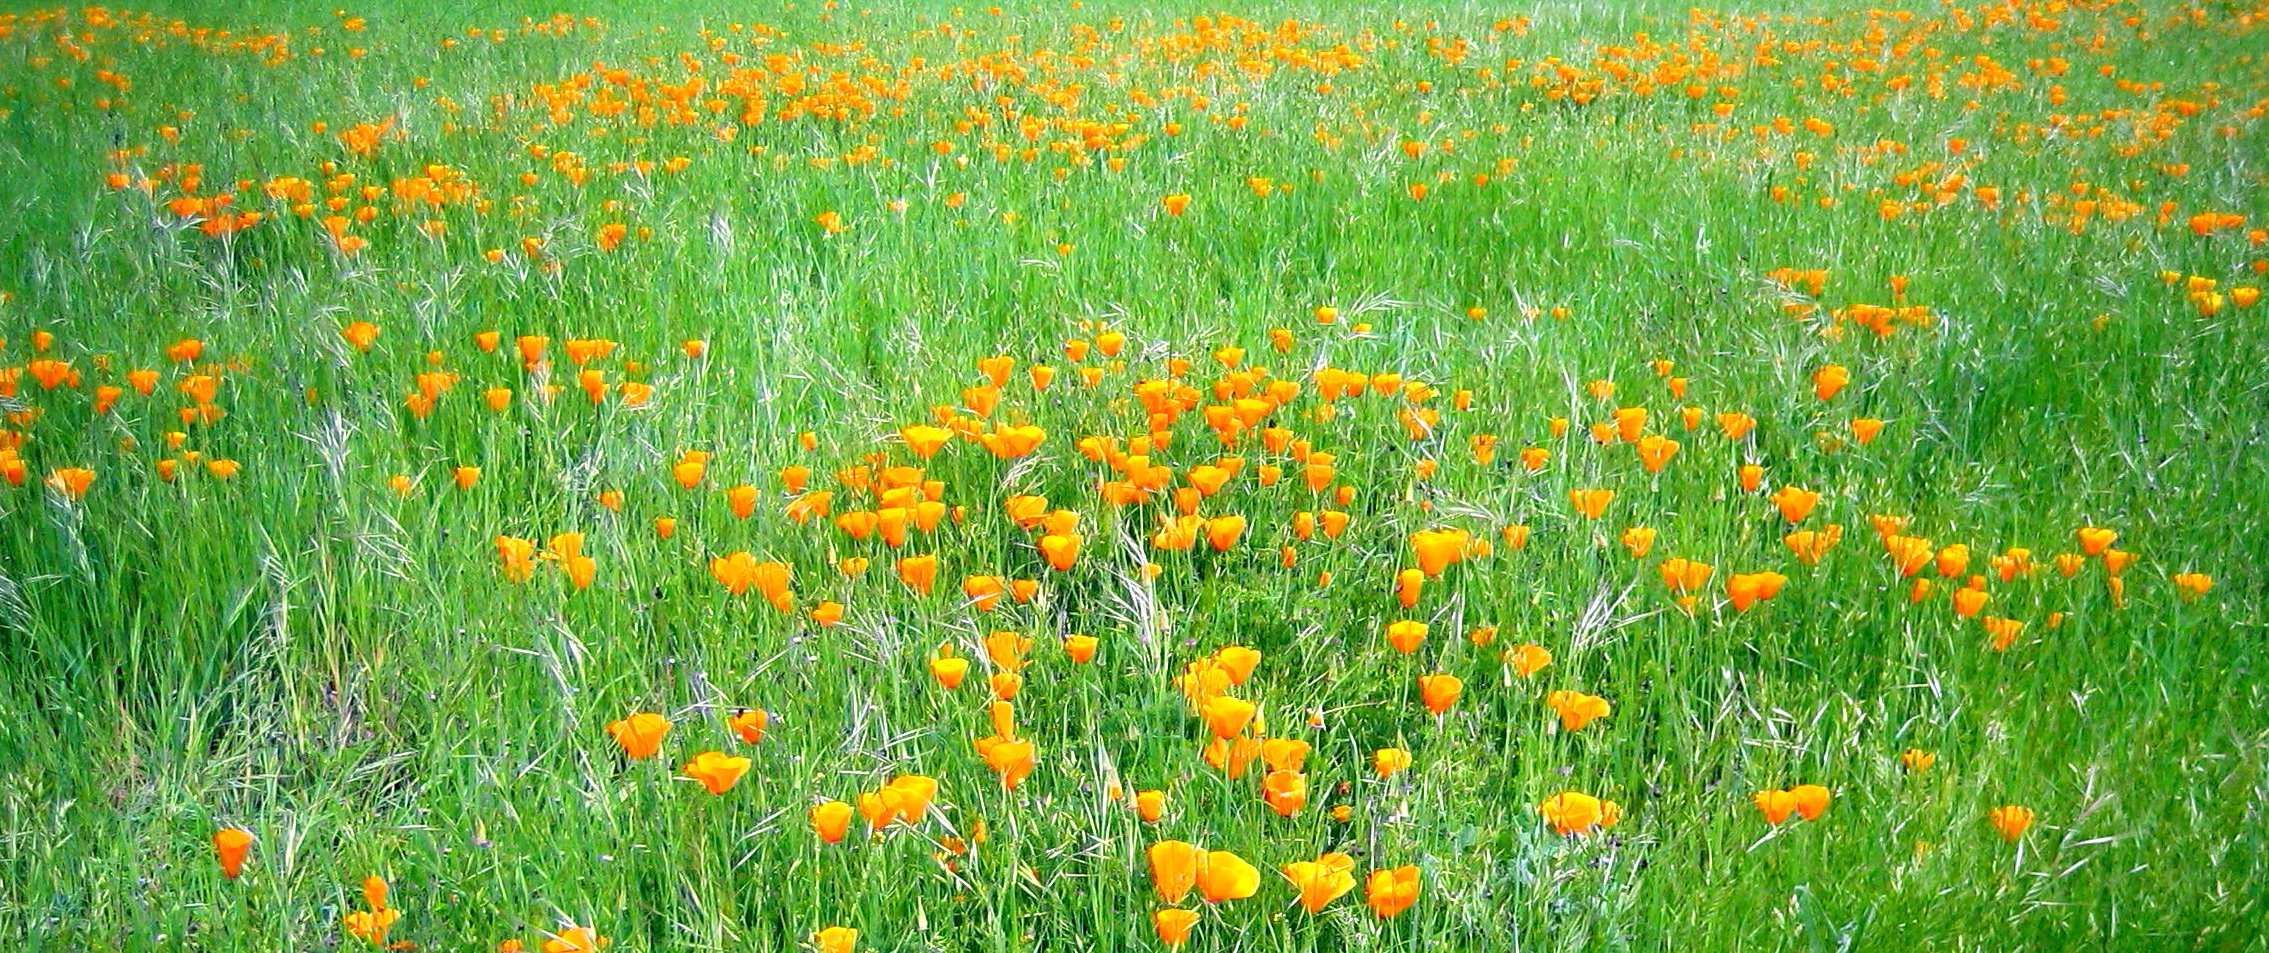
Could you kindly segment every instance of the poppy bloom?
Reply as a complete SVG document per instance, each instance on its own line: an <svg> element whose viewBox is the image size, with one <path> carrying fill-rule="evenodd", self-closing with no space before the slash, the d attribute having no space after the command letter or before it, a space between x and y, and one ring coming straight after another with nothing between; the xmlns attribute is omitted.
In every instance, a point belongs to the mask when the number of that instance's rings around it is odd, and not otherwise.
<svg viewBox="0 0 2269 953"><path fill-rule="evenodd" d="M1187 942L1194 927L1201 915L1193 910L1167 908L1154 912L1154 928L1161 942L1170 947L1179 948Z"/></svg>
<svg viewBox="0 0 2269 953"><path fill-rule="evenodd" d="M1227 851L1196 852L1195 884L1208 903L1219 903L1230 900L1249 898L1257 891L1260 880L1258 869L1234 853Z"/></svg>
<svg viewBox="0 0 2269 953"><path fill-rule="evenodd" d="M599 936L595 929L588 927L570 927L565 928L542 944L542 953L597 953L610 942L607 938Z"/></svg>
<svg viewBox="0 0 2269 953"><path fill-rule="evenodd" d="M847 833L849 823L855 812L851 805L841 801L829 801L811 808L809 818L815 833L823 842L831 844L842 842Z"/></svg>
<svg viewBox="0 0 2269 953"><path fill-rule="evenodd" d="M1524 644L1506 653L1505 661L1512 665L1516 673L1525 679L1552 663L1553 657L1548 650L1533 644Z"/></svg>
<svg viewBox="0 0 2269 953"><path fill-rule="evenodd" d="M736 785L751 765L750 759L712 751L699 754L680 769L685 775L703 784L712 794L721 795Z"/></svg>
<svg viewBox="0 0 2269 953"><path fill-rule="evenodd" d="M1469 533L1463 530L1438 529L1421 531L1411 534L1409 541L1421 570L1428 578L1439 577L1447 567L1462 560L1472 541Z"/></svg>
<svg viewBox="0 0 2269 953"><path fill-rule="evenodd" d="M948 643L940 646L936 657L929 662L928 667L933 677L941 686L950 691L958 688L966 676L969 668L969 660L955 656L952 646Z"/></svg>
<svg viewBox="0 0 2269 953"><path fill-rule="evenodd" d="M1366 883L1367 903L1378 918L1389 919L1398 916L1415 904L1420 892L1420 869L1413 864L1397 868L1373 870Z"/></svg>
<svg viewBox="0 0 2269 953"><path fill-rule="evenodd" d="M1551 692L1547 697L1547 704L1558 712L1563 729L1567 731L1578 731L1594 719L1609 716L1613 710L1611 704L1602 697L1565 690Z"/></svg>
<svg viewBox="0 0 2269 953"><path fill-rule="evenodd" d="M938 561L934 554L903 558L898 561L898 574L902 582L921 595L927 596L932 592L938 569Z"/></svg>
<svg viewBox="0 0 2269 953"><path fill-rule="evenodd" d="M1075 664L1086 664L1093 658L1099 645L1099 641L1095 637L1075 634L1067 637L1062 641L1067 655Z"/></svg>
<svg viewBox="0 0 2269 953"><path fill-rule="evenodd" d="M374 344L380 333L380 327L367 321L357 321L341 329L341 336L359 352L368 352Z"/></svg>
<svg viewBox="0 0 2269 953"><path fill-rule="evenodd" d="M1800 523L1808 516L1821 497L1818 492L1793 486L1785 486L1772 497L1772 501L1779 510L1784 519L1791 524Z"/></svg>
<svg viewBox="0 0 2269 953"><path fill-rule="evenodd" d="M2019 839L2033 823L2035 816L2033 811L2026 807L2014 805L2006 805L1992 810L1989 815L1989 821L2006 841L2013 843Z"/></svg>
<svg viewBox="0 0 2269 953"><path fill-rule="evenodd" d="M240 876L243 863L253 843L253 837L248 831L232 828L216 831L212 839L218 860L225 878L233 880Z"/></svg>
<svg viewBox="0 0 2269 953"><path fill-rule="evenodd" d="M769 714L762 709L742 709L735 713L728 721L729 726L744 743L753 745L761 742L769 724Z"/></svg>
<svg viewBox="0 0 2269 953"><path fill-rule="evenodd" d="M627 718L610 723L606 729L628 757L634 760L643 760L653 757L658 751L664 737L674 725L665 717L655 713L637 713Z"/></svg>
<svg viewBox="0 0 2269 953"><path fill-rule="evenodd" d="M2084 527L2075 531L2075 535L2085 555L2092 556L2100 555L2118 539L2118 534L2115 530L2093 527Z"/></svg>
<svg viewBox="0 0 2269 953"><path fill-rule="evenodd" d="M1411 754L1406 750L1398 748L1384 748L1376 751L1374 755L1374 769L1379 778L1386 779L1409 768L1412 762Z"/></svg>
<svg viewBox="0 0 2269 953"><path fill-rule="evenodd" d="M1841 365L1829 364L1816 371L1813 378L1817 398L1823 401L1830 400L1849 384L1851 380L1849 369Z"/></svg>
<svg viewBox="0 0 2269 953"><path fill-rule="evenodd" d="M1301 861L1285 864L1279 868L1280 872L1299 892L1299 904L1311 914L1319 913L1334 900L1353 890L1355 883L1352 875L1353 859L1343 853L1325 853L1313 861Z"/></svg>
<svg viewBox="0 0 2269 953"><path fill-rule="evenodd" d="M1400 652L1407 655L1415 652L1423 642L1428 632L1429 627L1426 623L1409 620L1402 620L1390 624L1386 629L1386 635L1389 642Z"/></svg>
<svg viewBox="0 0 2269 953"><path fill-rule="evenodd" d="M1256 706L1249 702L1223 695L1208 700L1201 708L1201 715L1216 738L1226 740L1234 737L1243 732L1252 721L1256 713Z"/></svg>
<svg viewBox="0 0 2269 953"><path fill-rule="evenodd" d="M95 473L92 469L78 468L63 468L52 472L46 482L70 500L83 500L95 479Z"/></svg>
<svg viewBox="0 0 2269 953"><path fill-rule="evenodd" d="M1901 754L1900 759L1906 771L1915 774L1920 774L1930 769L1935 763L1938 757L1933 753L1923 751L1919 749L1910 748Z"/></svg>
<svg viewBox="0 0 2269 953"><path fill-rule="evenodd" d="M1573 791L1566 791L1547 799L1539 807L1540 814L1562 835L1586 834L1598 829L1610 828L1621 819L1621 808L1616 803Z"/></svg>
<svg viewBox="0 0 2269 953"><path fill-rule="evenodd" d="M859 934L859 930L838 926L832 926L821 930L813 935L813 942L819 953L853 953Z"/></svg>
<svg viewBox="0 0 2269 953"><path fill-rule="evenodd" d="M1784 822L1794 811L1797 805L1796 798L1792 792L1785 790L1757 791L1753 796L1753 801L1769 823L1776 826Z"/></svg>
<svg viewBox="0 0 2269 953"><path fill-rule="evenodd" d="M1440 716L1455 704L1462 692L1463 684L1457 677L1446 674L1420 675L1417 680L1423 704L1432 714Z"/></svg>
<svg viewBox="0 0 2269 953"><path fill-rule="evenodd" d="M1266 775L1263 782L1264 801L1281 816L1289 818L1307 804L1307 782L1304 775L1294 770L1275 770Z"/></svg>
<svg viewBox="0 0 2269 953"><path fill-rule="evenodd" d="M1164 208L1170 215L1181 216L1192 199L1188 194L1166 194L1161 201Z"/></svg>
<svg viewBox="0 0 2269 953"><path fill-rule="evenodd" d="M1616 495L1612 489L1579 489L1569 491L1568 497L1575 510L1587 519L1598 520Z"/></svg>
<svg viewBox="0 0 2269 953"><path fill-rule="evenodd" d="M1198 865L1204 852L1187 842L1169 840L1154 843L1147 852L1155 890L1166 903L1179 903L1196 882Z"/></svg>
<svg viewBox="0 0 2269 953"><path fill-rule="evenodd" d="M1134 802L1139 817L1147 823L1156 823L1162 818L1166 799L1165 793L1160 790L1146 790L1137 793Z"/></svg>

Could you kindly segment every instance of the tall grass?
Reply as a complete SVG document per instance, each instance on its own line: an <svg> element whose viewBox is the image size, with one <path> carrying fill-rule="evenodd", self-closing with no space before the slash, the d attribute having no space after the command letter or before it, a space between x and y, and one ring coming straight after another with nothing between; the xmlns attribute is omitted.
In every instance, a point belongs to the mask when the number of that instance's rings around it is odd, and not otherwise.
<svg viewBox="0 0 2269 953"><path fill-rule="evenodd" d="M0 495L0 937L11 950L262 950L364 945L340 929L369 874L392 882L398 941L456 951L593 926L620 950L787 949L840 924L877 950L1152 949L1150 843L1184 839L1261 866L1260 893L1206 908L1191 949L2260 949L2269 730L2261 678L2264 309L2186 296L2193 275L2224 293L2266 280L2261 4L1683 10L1660 4L1411 9L1273 3L1197 26L1185 11L1093 0L1082 5L665 5L553 29L550 8L378 4L346 13L278 4L17 15L0 35L0 364L23 369L6 404L27 480ZM1149 540L1173 502L1109 506L1077 440L1150 431L1132 387L1182 357L1208 404L1223 344L1302 390L1270 420L1336 457L1353 525L1339 540L1295 541L1295 513L1335 508L1248 433L1245 471L1201 510L1250 520L1236 547L1161 552ZM642 83L722 82L721 52L792 55L811 84L873 76L872 113L841 121L697 106L696 124L548 113L538 88L620 67ZM1265 654L1249 684L1269 734L1309 740L1309 807L1286 818L1202 759L1206 733L1173 678L1232 643ZM967 512L898 550L784 516L779 469L807 465L815 491L875 451L925 468ZM1873 514L1908 516L1910 535L1969 547L1997 615L2028 623L2006 652L1948 606L1953 577L1918 604L1869 529ZM1033 457L1001 461L970 441L914 462L896 434L979 382L976 359L1018 360L998 419L1047 428ZM1035 638L1017 725L1041 752L1031 779L1007 791L970 745L988 731L982 637L1004 629ZM1310 916L1274 868L1328 851L1425 875L1417 906L1381 921L1354 895ZM904 774L937 777L945 810L918 829L819 844L804 813ZM1439 389L1440 425L1412 440L1398 398L1347 398L1319 422L1314 370L1396 373ZM579 592L548 562L522 585L499 573L494 537L585 532L598 581ZM1399 607L1390 588L1413 532L1445 525L1497 542ZM1087 546L1073 571L1052 572L1000 501L1021 492L1079 512ZM1768 492L1810 486L1847 538L1815 568L1792 558ZM794 565L795 614L723 590L707 560L741 550ZM268 220L220 238L170 209L186 164ZM563 349L571 337L620 342L595 368L657 389L646 407L586 401ZM2110 527L2138 558L2115 601L2099 558L2068 579L2050 564L2082 526ZM1683 448L1659 475L1586 429L1628 405ZM1539 801L1568 789L1624 805L1614 829L1565 838L1538 819ZM1807 782L1836 792L1825 817L1767 825L1750 795ZM604 726L637 710L678 722L656 760L626 761ZM1831 312L1893 303L1892 275L1933 319L1881 338ZM1182 472L1226 452L1193 409L1153 459ZM705 749L750 756L749 777L720 797L674 775ZM1083 388L1063 342L1124 332L1124 367ZM485 200L405 209L396 192L438 163ZM958 586L978 573L1041 580L1036 600L977 612ZM1656 568L1676 556L1717 567L1694 612L1678 608ZM1542 700L1562 688L1610 698L1611 718L1563 732ZM1725 578L1766 569L1791 577L1783 594L1744 613L1724 604ZM376 209L349 256L320 226L329 195ZM184 426L179 382L217 374L225 419ZM208 838L225 825L259 838L242 879L221 877ZM949 693L924 668L940 642L980 661L971 683ZM892 564L916 551L941 558L937 593L912 595ZM156 368L159 389L97 414L95 389ZM1465 697L1430 718L1413 678L1457 674ZM423 371L461 375L424 419L404 405ZM2038 826L2010 844L1984 820L2004 803L2034 808ZM771 734L748 747L722 721L744 705L772 713ZM701 487L680 488L669 468L688 449L716 454ZM1114 793L1166 790L1167 817L1146 825ZM42 485L65 466L98 473L83 501ZM1617 489L1601 521L1573 514L1567 491ZM1987 560L2030 548L2038 572L2004 584ZM1556 660L1522 679L1499 656L1527 642ZM1405 617L1432 627L1408 657L1380 634ZM1071 664L1056 640L1076 631L1102 640L1092 664ZM67 359L82 383L44 389L28 366ZM287 175L311 182L311 215L265 189ZM551 338L548 370L521 367L515 336ZM1833 362L1855 383L1823 402L1810 376ZM1413 769L1379 780L1372 751L1409 748ZM722 489L759 486L756 516L736 519ZM1720 437L1718 412L1754 414L1753 438ZM264 34L289 35L289 57L229 47ZM2195 213L2245 215L2241 227L2194 235ZM1633 525L1660 534L1644 560L1616 542ZM367 157L338 134L392 121ZM1660 358L1692 383L1680 401L1648 365ZM367 354L340 335L357 320L383 329ZM2184 571L2215 579L2193 603L2168 578ZM1345 46L1361 63L1322 71L1302 63ZM1822 293L1768 275L1825 268ZM162 352L188 337L207 350L178 368ZM1021 377L1033 362L1063 371L1044 393ZM848 607L838 628L807 617L821 600ZM1765 467L1763 494L1740 490L1741 464ZM1496 465L1469 455L1478 434L1499 437ZM1847 428L1858 416L1887 421L1865 446Z"/></svg>

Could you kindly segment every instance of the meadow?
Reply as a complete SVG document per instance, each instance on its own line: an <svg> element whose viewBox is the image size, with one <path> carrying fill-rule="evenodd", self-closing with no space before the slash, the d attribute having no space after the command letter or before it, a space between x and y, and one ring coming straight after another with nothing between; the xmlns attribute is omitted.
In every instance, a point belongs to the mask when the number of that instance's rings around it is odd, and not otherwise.
<svg viewBox="0 0 2269 953"><path fill-rule="evenodd" d="M38 951L1896 950L1900 952L2269 949L2269 681L2262 670L2269 496L2269 2L2006 0L1687 7L1652 0L1492 5L796 2L302 4L260 2L0 12L0 949Z"/></svg>

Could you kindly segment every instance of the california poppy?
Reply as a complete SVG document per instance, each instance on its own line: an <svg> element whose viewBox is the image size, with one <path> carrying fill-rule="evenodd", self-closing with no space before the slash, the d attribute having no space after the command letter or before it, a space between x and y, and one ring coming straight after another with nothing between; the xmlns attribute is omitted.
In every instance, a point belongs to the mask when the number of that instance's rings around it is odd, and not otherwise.
<svg viewBox="0 0 2269 953"><path fill-rule="evenodd" d="M728 725L744 743L753 745L761 742L769 723L769 714L762 709L741 709L730 717Z"/></svg>
<svg viewBox="0 0 2269 953"><path fill-rule="evenodd" d="M1199 859L1203 852L1187 842L1170 840L1155 843L1149 847L1147 853L1155 890L1164 901L1170 904L1180 902L1196 882Z"/></svg>
<svg viewBox="0 0 2269 953"><path fill-rule="evenodd" d="M712 794L721 795L736 785L752 764L749 758L726 755L720 752L711 751L698 754L680 769L685 775L703 784Z"/></svg>
<svg viewBox="0 0 2269 953"><path fill-rule="evenodd" d="M1586 834L1598 829L1612 827L1621 818L1621 808L1616 803L1573 791L1566 791L1547 799L1538 808L1545 819L1562 835Z"/></svg>
<svg viewBox="0 0 2269 953"><path fill-rule="evenodd" d="M1366 883L1367 902L1376 916L1382 919L1391 919L1408 910L1417 901L1421 887L1420 869L1413 864L1397 868L1373 870Z"/></svg>
<svg viewBox="0 0 2269 953"><path fill-rule="evenodd" d="M2033 811L2026 807L2014 805L2007 805L1993 809L1989 815L1989 821L2006 841L2013 843L2019 839L2033 823L2035 816Z"/></svg>
<svg viewBox="0 0 2269 953"><path fill-rule="evenodd" d="M841 801L829 801L811 808L809 817L815 833L822 841L832 844L841 842L847 834L849 822L856 812L851 805Z"/></svg>
<svg viewBox="0 0 2269 953"><path fill-rule="evenodd" d="M858 930L840 926L832 926L821 930L813 935L813 944L820 953L853 953L859 934Z"/></svg>
<svg viewBox="0 0 2269 953"><path fill-rule="evenodd" d="M1252 703L1223 695L1208 700L1200 712L1215 738L1226 740L1237 736L1250 724L1256 713L1256 708Z"/></svg>
<svg viewBox="0 0 2269 953"><path fill-rule="evenodd" d="M225 878L233 880L240 876L243 864L253 843L253 837L248 831L234 828L225 828L215 832L212 839L218 860Z"/></svg>
<svg viewBox="0 0 2269 953"><path fill-rule="evenodd" d="M1417 680L1422 702L1430 713L1439 716L1446 712L1458 699L1462 692L1463 684L1457 677L1446 674L1420 675Z"/></svg>
<svg viewBox="0 0 2269 953"><path fill-rule="evenodd" d="M1334 900L1353 890L1355 882L1351 872L1354 864L1353 858L1341 853L1325 853L1313 861L1301 861L1284 864L1279 868L1280 872L1299 892L1299 904L1311 914L1319 913Z"/></svg>
<svg viewBox="0 0 2269 953"><path fill-rule="evenodd" d="M606 728L627 756L634 760L643 760L653 757L658 751L664 737L672 729L672 723L661 714L641 712L609 724Z"/></svg>
<svg viewBox="0 0 2269 953"><path fill-rule="evenodd" d="M1185 944L1201 915L1196 911L1176 908L1160 909L1154 913L1154 928L1161 942L1170 947L1179 947Z"/></svg>
<svg viewBox="0 0 2269 953"><path fill-rule="evenodd" d="M1533 644L1524 644L1506 653L1505 660L1520 677L1527 678L1551 664L1553 657L1548 650Z"/></svg>
<svg viewBox="0 0 2269 953"><path fill-rule="evenodd" d="M1251 897L1257 891L1260 881L1258 869L1234 853L1227 851L1197 852L1196 860L1195 883L1201 894L1210 904Z"/></svg>
<svg viewBox="0 0 2269 953"><path fill-rule="evenodd" d="M1400 748L1381 748L1374 753L1374 770L1379 778L1386 779L1409 768L1412 762L1410 752Z"/></svg>
<svg viewBox="0 0 2269 953"><path fill-rule="evenodd" d="M1612 705L1602 697L1566 690L1559 690L1548 694L1546 701L1559 715L1563 729L1567 731L1578 731L1594 719L1609 716L1612 712Z"/></svg>

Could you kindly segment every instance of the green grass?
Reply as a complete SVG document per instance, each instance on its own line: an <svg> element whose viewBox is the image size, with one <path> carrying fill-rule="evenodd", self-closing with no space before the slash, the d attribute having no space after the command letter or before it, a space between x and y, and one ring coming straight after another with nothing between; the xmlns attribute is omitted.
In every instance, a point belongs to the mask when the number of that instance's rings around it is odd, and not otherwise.
<svg viewBox="0 0 2269 953"><path fill-rule="evenodd" d="M1190 11L1125 3L732 7L690 1L543 33L550 7L374 5L352 33L328 7L167 5L161 13L0 17L0 367L21 368L5 408L26 479L0 500L0 947L25 950L364 949L340 924L373 873L392 882L396 942L467 951L590 925L624 951L793 949L842 924L869 950L1157 949L1146 848L1170 838L1237 853L1263 871L1256 896L1205 907L1188 949L2261 950L2269 830L2260 529L2269 519L2264 314L2232 291L2268 282L2265 5L1985 7L1808 5L1700 15L1655 2L1507 10L1261 3L1214 45L1185 49ZM1172 500L1113 507L1077 440L1149 431L1133 386L1183 357L1202 398L1152 460L1182 474L1224 452L1203 418L1224 344L1302 389L1271 421L1335 456L1353 525L1339 540L1295 541L1294 513L1323 509L1292 461L1244 435L1245 470L1200 511L1250 521L1230 551L1153 549ZM996 420L1046 427L1042 448L1015 462L958 440L925 466L965 514L897 549L784 516L779 469L801 464L843 512L872 506L832 476L875 452L916 464L896 434L979 382L978 358L1017 359ZM1207 733L1172 679L1233 643L1265 656L1238 696L1260 704L1268 734L1309 740L1308 807L1286 818L1202 759ZM1872 514L1909 516L1908 534L1969 548L1996 615L2027 623L2006 652L1949 607L1950 579L1917 604L1869 525ZM985 633L1035 639L1015 716L1039 764L1009 792L970 745L988 733ZM692 77L698 122L546 114L538 88L622 67L647 91ZM811 90L874 76L849 120L796 116L771 76L761 123L704 104L730 71L785 54ZM825 846L804 815L909 773L939 779L937 821ZM1321 422L1313 372L1326 365L1428 383L1439 427L1411 440L1401 398L1346 398ZM1390 589L1413 532L1443 526L1497 542L1399 607ZM493 539L585 532L597 582L578 592L549 561L520 585L502 575ZM1072 571L1052 572L1000 501L1021 492L1079 513L1086 546ZM263 187L283 176L376 210L353 256ZM795 614L723 590L707 560L739 550L794 565ZM169 209L188 163L266 221L219 239ZM1358 889L1312 916L1275 868L1331 850L1353 855ZM620 342L594 369L656 387L648 407L588 402L563 351L571 337ZM1798 563L1767 493L1789 484L1823 493L1805 528L1846 530L1818 567ZM1660 475L1586 430L1625 405L1683 447ZM1537 804L1566 789L1619 801L1622 822L1588 837L1554 834ZM2088 525L2137 555L2117 604L2098 558L2067 579L2051 564ZM1892 275L1934 319L1882 338L1829 312L1892 302ZM1825 816L1772 828L1750 796L1806 782L1834 790ZM405 210L390 192L436 163L476 186L478 200ZM1362 904L1368 870L1419 865L1417 905L1383 921ZM604 726L639 710L677 722L656 760L627 762ZM1124 368L1085 388L1062 343L1124 332ZM974 611L959 584L973 574L1041 580L1034 603ZM749 776L721 797L675 774L709 749L751 757ZM1679 556L1717 568L1692 615L1677 608L1656 567ZM1613 716L1565 733L1543 699L1561 688L1609 698ZM1725 579L1770 569L1790 577L1778 598L1736 613ZM184 426L182 379L217 374L223 420ZM224 826L258 838L241 879L222 878L209 839ZM1459 675L1466 694L1439 720L1419 706L1416 675ZM516 335L549 336L554 401L513 355ZM924 667L943 641L975 661L968 684L945 692ZM914 596L892 569L904 553L939 556L937 593ZM290 36L290 57L232 50L201 28ZM772 712L771 734L746 747L722 719L742 705ZM460 377L422 420L403 401L433 369ZM1397 654L1381 631L1405 617L1433 626L1416 655ZM399 134L356 156L337 133L391 119ZM2004 803L2038 812L2016 844L1985 820ZM1602 521L1575 516L1569 489L1616 489ZM1499 656L1525 642L1556 660L1523 680ZM1987 560L2028 547L2039 571L2004 583ZM83 501L42 483L69 466L97 473ZM697 490L670 476L685 450L715 454ZM1819 297L1768 278L1778 268L1827 270ZM1109 793L1166 790L1155 826ZM1074 666L1057 643L1068 632L1102 640L1093 663ZM1376 779L1372 751L1408 747L1412 770ZM1822 402L1812 372L1846 365L1854 383ZM1552 57L1582 72L1569 87L1528 81ZM78 386L42 387L40 359L70 361ZM724 488L758 486L757 515L734 518ZM1753 414L1755 436L1726 441L1717 413ZM1660 534L1644 560L1615 541L1634 525ZM529 147L582 156L580 186ZM1648 365L1661 358L1692 383L1677 401ZM341 338L355 320L383 328L368 354ZM2197 213L2245 216L2240 227L2194 235ZM2193 276L2224 297L2212 315L2184 292ZM194 367L163 354L184 337L207 343ZM1887 421L1871 445L1850 440L1855 417ZM1033 362L1062 371L1044 394L1023 379ZM1764 494L1740 491L1740 464L1764 466ZM821 600L848 607L837 628L808 619ZM1318 71L1313 56L1345 48L1360 64ZM1477 434L1498 436L1497 465L1472 460ZM2193 603L2169 577L2214 577Z"/></svg>

